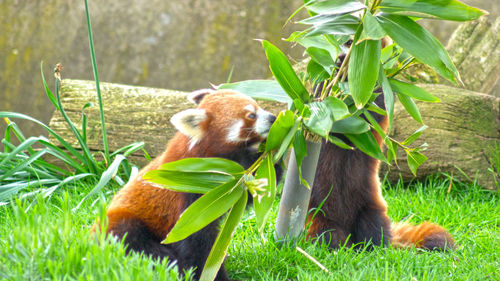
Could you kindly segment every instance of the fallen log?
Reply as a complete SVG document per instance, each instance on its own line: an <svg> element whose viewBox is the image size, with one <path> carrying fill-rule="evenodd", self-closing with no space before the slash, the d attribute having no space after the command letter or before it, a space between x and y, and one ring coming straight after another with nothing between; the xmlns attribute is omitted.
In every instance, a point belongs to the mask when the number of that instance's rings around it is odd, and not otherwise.
<svg viewBox="0 0 500 281"><path fill-rule="evenodd" d="M422 84L421 86L441 99L441 103L418 103L423 119L428 128L416 144L426 142L429 146L424 153L429 159L418 170L418 178L439 172L450 173L461 179L475 179L486 188L493 189L493 174L488 171L496 145L500 146L500 98L444 85ZM129 86L107 83L101 83L110 150L114 151L123 146L136 141L145 141L145 148L151 157L158 155L176 131L168 120L175 113L194 106L186 100L187 93L168 90ZM86 103L91 102L97 105L94 82L78 80L63 80L61 90L62 102L71 119L76 123L81 123L81 109ZM395 110L395 119L391 136L397 140L403 140L421 125L411 119L403 108L397 104ZM91 150L98 151L103 149L98 107L94 106L84 110L88 117L88 145ZM411 180L413 176L407 166L404 151L398 151L398 166L381 168L383 173L388 170L389 180L397 180L401 175L404 180ZM77 142L60 114L56 111L50 123L52 129L77 147ZM263 107L276 113L286 108L285 104L258 101ZM143 154L137 153L131 157L135 163L142 165L147 162Z"/></svg>

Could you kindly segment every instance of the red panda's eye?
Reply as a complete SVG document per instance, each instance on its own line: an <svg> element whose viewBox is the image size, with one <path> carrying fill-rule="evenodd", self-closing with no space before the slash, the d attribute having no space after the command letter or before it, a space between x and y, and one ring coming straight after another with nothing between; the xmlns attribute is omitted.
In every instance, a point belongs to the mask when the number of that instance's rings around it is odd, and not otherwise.
<svg viewBox="0 0 500 281"><path fill-rule="evenodd" d="M247 115L248 120L249 119L253 119L252 120L256 118L256 114L255 113L251 113Z"/></svg>

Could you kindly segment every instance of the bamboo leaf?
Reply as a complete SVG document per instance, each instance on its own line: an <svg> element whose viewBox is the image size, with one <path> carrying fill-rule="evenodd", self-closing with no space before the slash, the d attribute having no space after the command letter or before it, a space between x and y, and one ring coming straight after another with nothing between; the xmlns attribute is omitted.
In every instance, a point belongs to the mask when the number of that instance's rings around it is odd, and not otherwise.
<svg viewBox="0 0 500 281"><path fill-rule="evenodd" d="M253 203L256 216L256 225L259 232L262 233L270 211L275 198L276 192L276 176L273 161L273 157L271 153L269 153L259 168L256 172L256 179L267 179L267 185L263 194L260 198L254 198Z"/></svg>
<svg viewBox="0 0 500 281"><path fill-rule="evenodd" d="M390 131L392 126L393 119L394 113L394 94L392 90L391 86L384 72L383 67L382 65L379 71L378 83L381 85L384 96L384 101L387 114L389 120L388 131Z"/></svg>
<svg viewBox="0 0 500 281"><path fill-rule="evenodd" d="M413 16L433 18L439 18L447 20L462 21L474 20L483 15L488 14L487 12L464 4L456 0L383 0L378 8L382 11L391 14L395 14L409 16Z"/></svg>
<svg viewBox="0 0 500 281"><path fill-rule="evenodd" d="M331 131L335 133L348 134L359 134L367 132L370 128L367 122L361 118L356 116L352 116L341 120L335 121L331 127Z"/></svg>
<svg viewBox="0 0 500 281"><path fill-rule="evenodd" d="M396 92L413 98L419 100L430 102L440 102L440 99L427 92L427 91L417 86L407 83L394 79L389 79L389 82L392 89Z"/></svg>
<svg viewBox="0 0 500 281"><path fill-rule="evenodd" d="M270 151L279 148L282 144L283 140L286 136L291 128L295 125L295 116L293 112L289 110L280 112L277 118L271 127L266 141L266 146L265 150Z"/></svg>
<svg viewBox="0 0 500 281"><path fill-rule="evenodd" d="M175 171L192 172L205 172L225 174L229 175L234 174L240 174L244 172L244 168L239 164L233 161L222 158L212 158L208 157L206 158L186 158L179 160L163 164L160 169L163 170Z"/></svg>
<svg viewBox="0 0 500 281"><path fill-rule="evenodd" d="M285 55L275 46L269 42L263 39L262 44L269 62L269 66L274 76L283 89L288 95L292 100L297 99L297 98L306 103L310 98L308 93L306 89L300 80L297 76L291 65Z"/></svg>
<svg viewBox="0 0 500 281"><path fill-rule="evenodd" d="M422 124L423 124L423 121L420 113L417 106L413 100L409 97L408 96L397 93L397 96L399 100L403 106L407 111L413 119Z"/></svg>
<svg viewBox="0 0 500 281"><path fill-rule="evenodd" d="M221 89L229 89L241 92L253 98L264 100L268 100L273 101L290 103L291 99L276 80L247 80L245 81L221 84L216 88Z"/></svg>
<svg viewBox="0 0 500 281"><path fill-rule="evenodd" d="M427 31L418 24L406 16L383 14L376 17L382 27L394 41L409 53L419 60L433 68L436 72L445 78L453 82L456 82L455 77L459 79L459 75L447 52L439 41Z"/></svg>
<svg viewBox="0 0 500 281"><path fill-rule="evenodd" d="M162 186L167 189L180 192L195 193L199 193L204 194L215 188L232 180L235 180L233 176L226 174L206 172L196 172L176 171L161 169L157 170L153 170L146 173L143 177L143 179Z"/></svg>
<svg viewBox="0 0 500 281"><path fill-rule="evenodd" d="M211 281L215 279L227 253L229 245L236 229L243 215L247 201L248 196L246 192L243 192L239 199L232 208L221 227L220 231L210 252L200 277L200 281Z"/></svg>
<svg viewBox="0 0 500 281"><path fill-rule="evenodd" d="M386 37L386 32L385 32L377 21L375 17L369 12L367 11L363 19L363 30L360 36L360 37L356 43L357 45L360 41L367 40L377 40L382 39L385 35Z"/></svg>
<svg viewBox="0 0 500 281"><path fill-rule="evenodd" d="M173 243L182 240L201 229L224 214L228 210L241 198L242 193L246 193L243 187L239 182L239 179L235 179L208 192L193 203L183 212L174 226L163 242L164 244Z"/></svg>
<svg viewBox="0 0 500 281"><path fill-rule="evenodd" d="M380 160L386 163L388 162L382 152L380 147L376 140L371 131L360 134L345 134L346 137L359 149L366 154L372 157Z"/></svg>
<svg viewBox="0 0 500 281"><path fill-rule="evenodd" d="M367 7L358 1L354 0L327 0L322 2L315 1L311 1L312 4L306 6L307 10L317 14L331 15L351 13L357 11L361 10Z"/></svg>
<svg viewBox="0 0 500 281"><path fill-rule="evenodd" d="M407 159L408 165L414 176L418 175L417 174L417 170L420 165L427 160L427 157L419 152L415 151L406 151L407 153Z"/></svg>
<svg viewBox="0 0 500 281"><path fill-rule="evenodd" d="M352 46L352 51L348 69L348 81L350 92L357 108L360 109L369 101L373 93L373 90L377 80L380 67L380 57L381 45L380 40L375 41L373 40L366 40ZM358 41L361 31L361 27L354 38L354 42Z"/></svg>

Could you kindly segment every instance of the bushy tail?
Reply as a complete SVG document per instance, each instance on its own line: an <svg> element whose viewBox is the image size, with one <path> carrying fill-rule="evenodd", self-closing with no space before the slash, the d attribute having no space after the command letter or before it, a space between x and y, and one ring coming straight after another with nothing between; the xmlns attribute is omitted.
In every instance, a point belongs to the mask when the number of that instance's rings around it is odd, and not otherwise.
<svg viewBox="0 0 500 281"><path fill-rule="evenodd" d="M417 225L412 225L408 223L400 222L398 223L393 223L391 227L392 239L391 237L392 244L396 247L409 247L413 246L420 248L431 250L455 250L455 244L451 235L442 227L433 223L427 222Z"/></svg>

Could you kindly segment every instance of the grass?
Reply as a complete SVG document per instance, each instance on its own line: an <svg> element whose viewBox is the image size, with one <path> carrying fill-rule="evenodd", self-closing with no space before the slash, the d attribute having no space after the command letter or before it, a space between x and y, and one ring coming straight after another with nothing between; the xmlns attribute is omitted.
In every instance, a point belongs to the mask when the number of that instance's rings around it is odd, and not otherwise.
<svg viewBox="0 0 500 281"><path fill-rule="evenodd" d="M445 253L430 253L414 249L402 250L387 248L377 248L373 251L355 250L343 248L333 252L310 241L300 241L283 245L274 239L274 225L268 225L265 232L266 242L262 242L254 227L256 218L252 210L247 211L231 245L226 263L230 275L233 279L250 280L477 280L498 280L500 264L500 206L498 193L482 190L479 186L450 183L447 179L431 177L423 182L416 182L408 186L397 184L391 186L385 185L384 194L389 206L389 215L394 221L407 220L416 223L428 220L444 225L455 237L459 246L455 252ZM104 206L109 200L113 191L109 191L94 202L87 200L76 212L71 209L94 187L82 185L63 193L57 193L49 202L38 196L34 204L20 203L0 207L0 280L178 280L177 269L162 262L152 260L138 254L126 255L121 243L99 236L93 239L89 234L90 228L96 218L103 214ZM296 250L296 246L300 247L326 267L329 273L323 271L314 263ZM275 204L269 221L274 222L278 205Z"/></svg>

